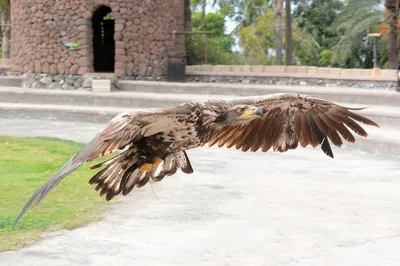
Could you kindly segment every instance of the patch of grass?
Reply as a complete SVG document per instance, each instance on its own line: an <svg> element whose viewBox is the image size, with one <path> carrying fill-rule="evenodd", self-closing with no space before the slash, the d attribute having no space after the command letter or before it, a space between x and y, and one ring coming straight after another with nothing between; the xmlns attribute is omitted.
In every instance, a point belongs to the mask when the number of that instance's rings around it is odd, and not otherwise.
<svg viewBox="0 0 400 266"><path fill-rule="evenodd" d="M73 229L100 219L102 214L107 208L108 203L104 199L99 197L93 186L88 185L88 181L97 171L89 170L89 165L84 165L79 169L68 176L56 186L36 208L30 208L21 219L14 229L12 224L24 205L34 192L40 187L72 156L82 148L83 144L52 138L34 138L4 137L0 136L0 251L14 250L33 240L40 238L41 233L63 229Z"/></svg>

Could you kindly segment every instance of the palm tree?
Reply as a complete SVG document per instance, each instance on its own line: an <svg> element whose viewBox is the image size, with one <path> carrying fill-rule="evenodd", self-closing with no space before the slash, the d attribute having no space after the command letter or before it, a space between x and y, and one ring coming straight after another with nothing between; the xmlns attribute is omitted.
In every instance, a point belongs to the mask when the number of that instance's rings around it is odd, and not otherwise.
<svg viewBox="0 0 400 266"><path fill-rule="evenodd" d="M201 20L200 25L202 25L203 27L205 18L206 11L206 7L207 3L206 0L202 0L202 7Z"/></svg>
<svg viewBox="0 0 400 266"><path fill-rule="evenodd" d="M9 44L11 28L10 30L10 1L8 0L0 0L1 21L2 41L2 58L5 59L9 59L10 57L10 48Z"/></svg>
<svg viewBox="0 0 400 266"><path fill-rule="evenodd" d="M190 6L194 9L192 10L196 10L200 9L201 13L200 21L200 25L203 26L204 24L206 13L207 0L188 0L190 1L185 0L185 5L186 7L186 2L190 3ZM215 0L214 5L216 2L216 0Z"/></svg>
<svg viewBox="0 0 400 266"><path fill-rule="evenodd" d="M285 3L286 18L285 19L286 25L285 29L286 35L286 65L292 65L292 40L292 29L291 4L291 0L286 0Z"/></svg>
<svg viewBox="0 0 400 266"><path fill-rule="evenodd" d="M213 7L218 4L220 10L224 10L225 14L234 21L236 25L230 34L230 35L234 35L238 33L242 27L246 27L252 24L256 23L258 17L263 15L267 9L271 7L271 0L213 0L211 4Z"/></svg>
<svg viewBox="0 0 400 266"><path fill-rule="evenodd" d="M399 1L397 0L386 0L385 2L385 6L388 12L387 15L387 19L389 28L388 35L388 54L389 64L391 69L397 69L398 67L398 55L397 32L397 20L398 16L397 16Z"/></svg>
<svg viewBox="0 0 400 266"><path fill-rule="evenodd" d="M281 65L282 63L282 53L283 35L282 24L281 20L282 14L283 4L283 0L273 0L273 5L275 16L275 33L276 37L275 41L276 49L276 65Z"/></svg>
<svg viewBox="0 0 400 266"><path fill-rule="evenodd" d="M184 27L186 31L190 31L192 30L191 15L191 5L190 0L184 0Z"/></svg>
<svg viewBox="0 0 400 266"><path fill-rule="evenodd" d="M365 43L368 33L377 32L379 28L379 24L382 23L382 12L378 1L364 0L349 0L346 4L341 12L336 19L334 24L332 26L336 31L340 37L336 44L332 47L335 52L335 62L340 64L342 66L348 66L346 62L350 62L359 61L359 55L360 47Z"/></svg>

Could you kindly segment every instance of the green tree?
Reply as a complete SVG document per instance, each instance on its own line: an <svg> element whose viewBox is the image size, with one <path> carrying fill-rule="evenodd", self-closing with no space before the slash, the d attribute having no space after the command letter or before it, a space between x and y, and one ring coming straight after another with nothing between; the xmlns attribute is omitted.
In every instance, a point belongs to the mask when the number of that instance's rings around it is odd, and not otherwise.
<svg viewBox="0 0 400 266"><path fill-rule="evenodd" d="M214 36L220 36L224 35L225 27L225 22L224 18L221 14L217 13L208 13L202 24L202 14L198 12L194 12L192 16L192 24L193 28L200 30L208 31L212 31L216 32Z"/></svg>
<svg viewBox="0 0 400 266"><path fill-rule="evenodd" d="M9 43L10 37L10 30L11 32L10 25L10 1L8 0L0 0L1 21L2 41L2 58L5 59L9 59L10 57L10 47Z"/></svg>
<svg viewBox="0 0 400 266"><path fill-rule="evenodd" d="M206 12L207 0L190 0L191 4L192 7L194 12L200 10L201 14L200 19L200 24L203 25L205 21Z"/></svg>
<svg viewBox="0 0 400 266"><path fill-rule="evenodd" d="M276 60L274 53L276 49L275 30L275 14L272 9L268 9L263 15L259 17L254 24L243 28L239 32L239 44L243 50L243 55L247 64L275 64ZM294 63L302 65L306 63L309 56L317 52L317 45L310 34L304 33L295 23L292 27L293 41L293 47ZM283 44L286 44L286 36L283 40ZM286 30L283 26L282 31ZM282 18L285 18L284 13Z"/></svg>
<svg viewBox="0 0 400 266"><path fill-rule="evenodd" d="M339 36L334 27L331 26L335 21L343 8L343 1L339 0L298 0L293 2L295 2L296 6L293 13L293 22L306 33L313 37L318 46L317 53L313 54L310 54L305 63L308 65L325 66L331 65L333 56L332 47L337 43ZM331 58L327 58L328 54Z"/></svg>
<svg viewBox="0 0 400 266"><path fill-rule="evenodd" d="M285 18L286 26L285 30L286 36L286 65L292 65L293 60L292 59L292 49L293 45L292 36L292 23L291 4L291 0L285 0L285 3L286 19Z"/></svg>
<svg viewBox="0 0 400 266"><path fill-rule="evenodd" d="M328 48L338 40L338 36L334 28L329 26L333 24L337 17L343 9L343 1L339 0L296 0L296 7L293 13L293 20L301 29L307 33L312 35L319 46L324 49Z"/></svg>
<svg viewBox="0 0 400 266"><path fill-rule="evenodd" d="M276 60L276 65L281 65L282 63L282 51L283 35L282 18L283 0L273 0L273 6L275 18L275 40Z"/></svg>
<svg viewBox="0 0 400 266"><path fill-rule="evenodd" d="M190 0L184 0L184 27L186 31L190 31L192 30L191 15L191 7Z"/></svg>
<svg viewBox="0 0 400 266"><path fill-rule="evenodd" d="M192 23L193 31L213 31L216 33L208 37L208 64L239 64L240 57L235 53L232 52L232 47L234 43L234 37L225 35L225 24L224 15L219 12L217 13L207 13L204 19L204 24L201 23L201 12L192 12ZM204 63L205 36L199 35L194 35L192 36L187 36L187 52L189 59L189 64L200 64Z"/></svg>
<svg viewBox="0 0 400 266"><path fill-rule="evenodd" d="M214 6L219 5L219 12L225 17L232 19L236 25L231 34L237 34L240 29L248 26L256 22L257 18L263 15L267 9L272 7L272 0L213 0L212 5Z"/></svg>
<svg viewBox="0 0 400 266"><path fill-rule="evenodd" d="M379 5L379 1L361 0L348 0L339 16L336 19L333 25L339 38L335 45L333 47L335 65L343 67L359 67L368 68L372 67L372 41L369 40L368 33L374 32L378 32L379 28L379 24L383 22L382 9Z"/></svg>
<svg viewBox="0 0 400 266"><path fill-rule="evenodd" d="M398 32L397 23L398 15L399 1L397 0L386 0L385 2L385 6L388 12L387 16L388 26L389 24L388 39L388 54L389 64L391 69L397 69L398 67L398 37L397 30Z"/></svg>

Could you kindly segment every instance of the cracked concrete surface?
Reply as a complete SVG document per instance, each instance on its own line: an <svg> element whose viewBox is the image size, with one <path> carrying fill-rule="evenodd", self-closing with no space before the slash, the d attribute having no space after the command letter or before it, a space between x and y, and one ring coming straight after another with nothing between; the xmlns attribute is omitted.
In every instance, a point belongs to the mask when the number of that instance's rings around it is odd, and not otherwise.
<svg viewBox="0 0 400 266"><path fill-rule="evenodd" d="M1 265L165 265L287 265L291 266L360 265L400 265L400 194L399 163L395 159L361 151L348 144L341 148L334 148L335 160L324 155L320 149L299 149L285 153L243 153L234 150L207 148L189 151L195 173L191 175L178 174L152 185L160 201L153 194L149 185L121 199L122 203L114 205L102 221L93 223L88 226L70 231L62 231L45 235L42 240L18 251L0 253ZM44 135L87 141L103 126L97 124L28 120L4 120L0 121L0 134L15 135ZM30 195L25 195L21 202L21 206Z"/></svg>

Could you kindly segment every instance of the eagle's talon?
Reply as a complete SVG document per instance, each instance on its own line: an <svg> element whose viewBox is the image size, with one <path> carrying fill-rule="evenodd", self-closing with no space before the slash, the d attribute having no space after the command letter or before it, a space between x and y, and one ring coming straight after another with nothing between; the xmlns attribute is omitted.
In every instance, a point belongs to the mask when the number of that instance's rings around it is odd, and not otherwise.
<svg viewBox="0 0 400 266"><path fill-rule="evenodd" d="M162 161L162 159L158 157L157 157L153 160L155 161L151 164L147 163L142 165L142 166L139 167L139 170L142 172L148 172L155 167L157 167Z"/></svg>
<svg viewBox="0 0 400 266"><path fill-rule="evenodd" d="M151 164L142 164L144 165L140 166L139 170L142 172L147 172L151 170L153 165Z"/></svg>

